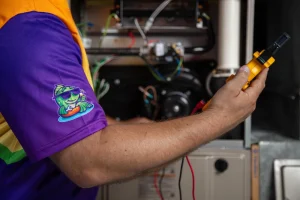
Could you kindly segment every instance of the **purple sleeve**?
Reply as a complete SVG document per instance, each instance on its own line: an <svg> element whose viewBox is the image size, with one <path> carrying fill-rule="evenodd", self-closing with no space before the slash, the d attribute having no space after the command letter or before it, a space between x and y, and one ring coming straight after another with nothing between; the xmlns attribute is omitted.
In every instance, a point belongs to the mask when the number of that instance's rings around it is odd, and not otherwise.
<svg viewBox="0 0 300 200"><path fill-rule="evenodd" d="M33 13L19 15L10 20L4 27L0 29L0 49L2 49L0 56L0 91L1 95L0 110L31 160L37 161L50 156L59 151L106 127L107 123L104 111L98 103L93 91L88 82L83 70L81 63L81 55L79 47L74 41L69 31L66 27L59 19L52 15L44 13Z"/></svg>

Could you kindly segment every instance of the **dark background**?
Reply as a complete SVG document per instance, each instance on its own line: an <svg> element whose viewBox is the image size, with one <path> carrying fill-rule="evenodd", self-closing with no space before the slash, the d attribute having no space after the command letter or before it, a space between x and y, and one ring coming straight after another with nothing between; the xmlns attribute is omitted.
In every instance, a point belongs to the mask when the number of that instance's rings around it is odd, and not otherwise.
<svg viewBox="0 0 300 200"><path fill-rule="evenodd" d="M291 36L291 40L281 49L276 56L276 61L271 67L267 81L265 90L258 101L257 110L254 112L252 121L254 128L259 128L268 130L272 130L278 133L298 139L299 139L299 85L300 81L299 66L300 58L299 54L300 14L300 0L290 0L286 1L282 0L258 0L256 1L254 50L262 49L269 45L279 36L284 32L286 32Z"/></svg>

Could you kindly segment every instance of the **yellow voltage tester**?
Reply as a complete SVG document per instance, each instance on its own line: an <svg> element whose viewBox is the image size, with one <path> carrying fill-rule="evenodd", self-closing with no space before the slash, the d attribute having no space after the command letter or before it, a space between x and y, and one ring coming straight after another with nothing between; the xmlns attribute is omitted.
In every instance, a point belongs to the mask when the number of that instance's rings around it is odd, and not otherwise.
<svg viewBox="0 0 300 200"><path fill-rule="evenodd" d="M283 33L274 43L265 50L260 51L259 53L258 51L253 54L253 58L247 65L250 71L250 72L247 83L243 86L242 90L246 90L250 85L252 80L265 68L267 68L271 66L275 61L274 57L273 57L282 46L291 38L287 33ZM210 99L202 109L204 112L209 105L211 101ZM231 75L226 81L226 83L234 78L235 75Z"/></svg>

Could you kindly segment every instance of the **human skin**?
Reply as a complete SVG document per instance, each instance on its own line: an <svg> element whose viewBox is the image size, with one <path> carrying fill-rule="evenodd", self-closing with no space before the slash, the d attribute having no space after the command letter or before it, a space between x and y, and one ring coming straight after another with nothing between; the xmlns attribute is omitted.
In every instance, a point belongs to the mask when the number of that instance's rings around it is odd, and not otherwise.
<svg viewBox="0 0 300 200"><path fill-rule="evenodd" d="M53 161L74 183L83 188L87 188L110 183L129 179L145 173L174 161L179 158L198 148L200 146L219 137L235 127L247 118L255 109L257 100L265 85L268 69L263 70L262 72L246 91L242 91L241 88L247 81L249 70L246 66L243 66L236 75L234 79L221 88L214 96L208 108L203 112L199 114L182 118L162 122L148 123L118 123L109 125L105 128L59 152L50 157Z"/></svg>

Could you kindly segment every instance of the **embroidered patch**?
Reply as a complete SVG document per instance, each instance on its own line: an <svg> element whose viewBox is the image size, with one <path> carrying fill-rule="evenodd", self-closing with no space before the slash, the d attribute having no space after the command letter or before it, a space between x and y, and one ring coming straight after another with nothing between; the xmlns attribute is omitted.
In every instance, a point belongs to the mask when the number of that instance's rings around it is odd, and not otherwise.
<svg viewBox="0 0 300 200"><path fill-rule="evenodd" d="M93 110L94 106L93 104L87 101L86 96L84 90L80 89L81 88L71 86L67 86L60 84L55 86L54 91L54 95L53 99L59 107L58 111L59 117L58 121L61 122L66 122L71 121L87 114Z"/></svg>

